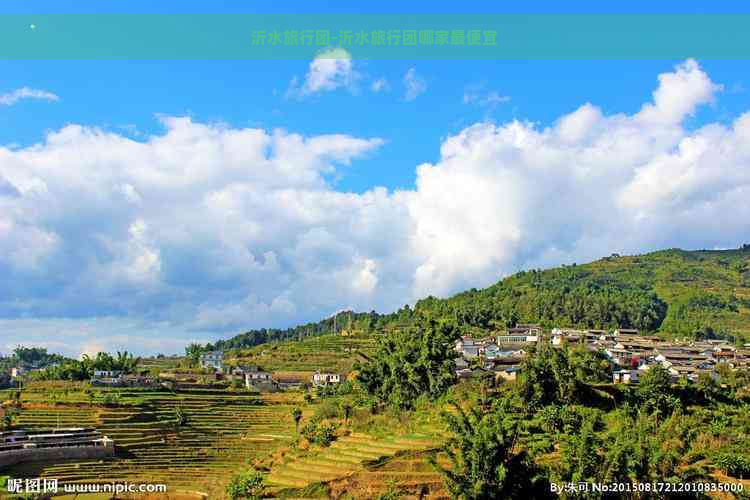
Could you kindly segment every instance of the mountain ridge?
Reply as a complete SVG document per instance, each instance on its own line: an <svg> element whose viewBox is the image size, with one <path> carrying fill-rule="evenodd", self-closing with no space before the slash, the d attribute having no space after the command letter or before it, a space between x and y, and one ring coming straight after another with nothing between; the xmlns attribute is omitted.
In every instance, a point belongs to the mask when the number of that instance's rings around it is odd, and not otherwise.
<svg viewBox="0 0 750 500"><path fill-rule="evenodd" d="M427 297L418 301L412 309L407 305L392 313L382 314L372 311L368 313L342 312L337 314L337 331L370 332L410 321L417 311L430 312L440 317L454 319L465 331L482 330L490 332L520 323L539 323L546 327L633 328L667 337L726 338L739 342L750 342L750 243L737 249L717 250L685 250L674 248L630 256L615 254L584 264L564 265L543 270L536 269L520 271L482 289L470 289L446 298ZM334 317L286 329L255 329L215 343L215 348L222 349L249 347L263 343L330 333L334 327Z"/></svg>

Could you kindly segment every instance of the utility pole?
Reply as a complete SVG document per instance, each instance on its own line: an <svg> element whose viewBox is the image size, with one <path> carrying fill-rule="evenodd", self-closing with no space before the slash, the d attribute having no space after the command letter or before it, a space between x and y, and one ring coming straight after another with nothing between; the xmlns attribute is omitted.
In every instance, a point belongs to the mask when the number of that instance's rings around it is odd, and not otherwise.
<svg viewBox="0 0 750 500"><path fill-rule="evenodd" d="M334 335L336 334L337 326L337 317L338 313L335 313L334 316L334 327L333 331Z"/></svg>

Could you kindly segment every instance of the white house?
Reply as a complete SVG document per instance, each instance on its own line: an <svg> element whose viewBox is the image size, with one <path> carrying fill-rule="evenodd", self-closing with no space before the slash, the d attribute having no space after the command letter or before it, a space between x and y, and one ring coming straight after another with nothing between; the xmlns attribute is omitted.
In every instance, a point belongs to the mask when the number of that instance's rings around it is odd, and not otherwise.
<svg viewBox="0 0 750 500"><path fill-rule="evenodd" d="M267 372L261 371L248 371L244 373L245 387L250 388L256 384L273 383L272 374Z"/></svg>
<svg viewBox="0 0 750 500"><path fill-rule="evenodd" d="M91 383L97 385L121 385L123 382L123 372L118 370L95 370L91 379Z"/></svg>
<svg viewBox="0 0 750 500"><path fill-rule="evenodd" d="M613 383L617 384L621 383L625 384L638 383L639 371L635 369L626 370L624 369L622 370L617 370L613 371Z"/></svg>
<svg viewBox="0 0 750 500"><path fill-rule="evenodd" d="M512 335L501 335L497 336L496 341L499 344L529 343L536 343L539 339L539 335Z"/></svg>
<svg viewBox="0 0 750 500"><path fill-rule="evenodd" d="M552 345L559 346L566 342L571 343L579 342L582 339L586 339L588 334L586 331L567 328L553 328L551 331L551 341Z"/></svg>
<svg viewBox="0 0 750 500"><path fill-rule="evenodd" d="M500 350L498 346L494 344L487 344L484 349L484 352L485 358L490 360L495 358L499 356Z"/></svg>
<svg viewBox="0 0 750 500"><path fill-rule="evenodd" d="M341 383L341 375L332 373L324 373L316 372L312 378L313 385L318 386L322 385L337 384Z"/></svg>
<svg viewBox="0 0 750 500"><path fill-rule="evenodd" d="M605 349L605 353L610 359L613 363L620 365L627 365L632 363L633 357L633 352L621 348L613 347L611 348Z"/></svg>
<svg viewBox="0 0 750 500"><path fill-rule="evenodd" d="M215 370L222 371L224 367L223 362L223 351L209 351L211 352L204 353L201 357L201 368L211 368Z"/></svg>
<svg viewBox="0 0 750 500"><path fill-rule="evenodd" d="M463 356L467 358L471 358L479 356L481 346L479 342L469 337L464 337L456 341L455 350Z"/></svg>

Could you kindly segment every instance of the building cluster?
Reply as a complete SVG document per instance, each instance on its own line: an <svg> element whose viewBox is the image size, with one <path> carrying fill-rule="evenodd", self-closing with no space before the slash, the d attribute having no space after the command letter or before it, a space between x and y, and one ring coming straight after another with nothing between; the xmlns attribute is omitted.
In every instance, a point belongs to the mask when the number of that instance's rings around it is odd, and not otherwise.
<svg viewBox="0 0 750 500"><path fill-rule="evenodd" d="M93 428L59 428L51 430L35 431L29 431L21 429L0 432L0 468L21 462L58 460L68 458L101 458L113 456L115 451L114 441Z"/></svg>
<svg viewBox="0 0 750 500"><path fill-rule="evenodd" d="M222 377L226 376L232 380L242 380L246 388L266 392L270 392L278 390L299 388L308 383L315 387L336 385L342 382L342 374L317 371L307 380L285 375L276 377L273 373L265 371L256 365L240 365L232 367L225 364L223 351L212 351L203 354L200 361L201 368L211 371Z"/></svg>
<svg viewBox="0 0 750 500"><path fill-rule="evenodd" d="M19 386L24 377L29 374L44 369L36 363L29 363L21 361L18 361L16 365L0 371L0 388L13 387Z"/></svg>
<svg viewBox="0 0 750 500"><path fill-rule="evenodd" d="M514 379L522 361L530 346L540 342L548 342L554 347L581 345L592 351L602 351L611 363L614 383L637 383L639 376L654 365L659 364L668 370L675 380L682 378L695 382L703 372L716 379L716 369L723 364L732 369L750 369L750 346L738 348L725 340L671 342L652 336L640 335L636 329L617 329L613 331L597 330L580 330L555 328L547 335L539 325L518 325L501 334L479 340L466 335L457 341L455 348L460 355L456 361L456 374L463 379L486 372L492 372L498 377L510 380Z"/></svg>
<svg viewBox="0 0 750 500"><path fill-rule="evenodd" d="M160 385L159 380L155 377L138 374L127 374L118 370L95 370L90 380L92 386L121 387L156 387Z"/></svg>

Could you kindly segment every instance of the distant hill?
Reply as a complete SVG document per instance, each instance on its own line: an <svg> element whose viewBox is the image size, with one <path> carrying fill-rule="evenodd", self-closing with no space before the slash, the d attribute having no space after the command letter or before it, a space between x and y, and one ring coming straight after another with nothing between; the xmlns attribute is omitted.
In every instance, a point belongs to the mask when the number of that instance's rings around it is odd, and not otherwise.
<svg viewBox="0 0 750 500"><path fill-rule="evenodd" d="M333 333L335 328L336 333L347 332L362 333L374 331L381 327L383 319L393 315L382 315L373 311L369 313L357 313L350 311L341 311L334 316L315 322L284 329L260 329L247 331L226 340L219 340L211 347L222 350L240 348L247 348L266 343L295 340L300 340L310 337Z"/></svg>
<svg viewBox="0 0 750 500"><path fill-rule="evenodd" d="M587 264L562 266L554 269L521 271L483 290L473 289L446 299L430 297L419 301L412 310L407 306L392 314L362 313L342 313L338 316L339 328L347 327L351 315L351 329L366 333L409 321L416 310L425 310L442 317L453 318L467 331L479 330L490 332L520 323L541 323L544 327L617 328L636 328L645 332L656 332L666 337L725 338L740 342L750 342L750 245L744 245L740 249L687 251L672 249L636 256L620 256L616 254ZM248 347L273 340L292 340L303 336L330 333L333 328L333 318L284 330L254 330L215 344L219 348Z"/></svg>
<svg viewBox="0 0 750 500"><path fill-rule="evenodd" d="M588 264L564 266L547 270L522 271L482 290L470 290L445 300L429 298L417 303L417 308L426 308L455 316L461 323L481 328L501 327L519 322L540 323L547 327L558 326L594 328L637 328L644 331L659 332L667 336L714 337L733 337L744 340L750 338L750 244L736 250L699 251L667 250L636 256L611 256Z"/></svg>

